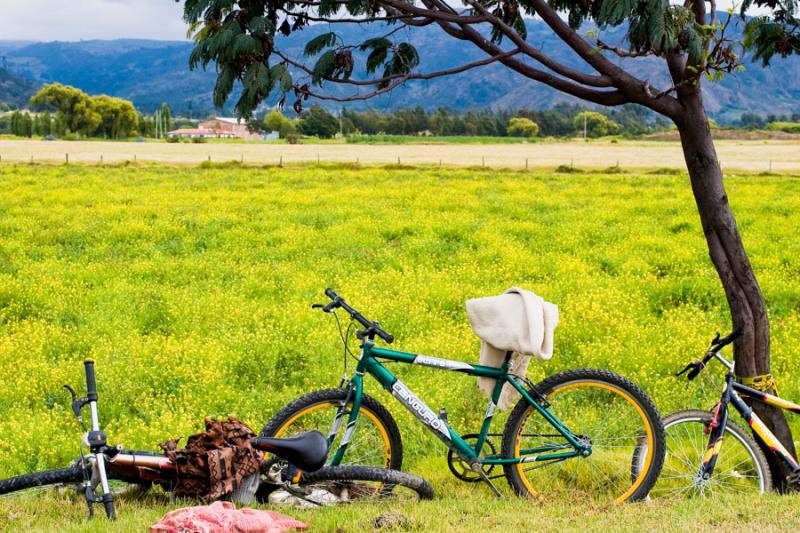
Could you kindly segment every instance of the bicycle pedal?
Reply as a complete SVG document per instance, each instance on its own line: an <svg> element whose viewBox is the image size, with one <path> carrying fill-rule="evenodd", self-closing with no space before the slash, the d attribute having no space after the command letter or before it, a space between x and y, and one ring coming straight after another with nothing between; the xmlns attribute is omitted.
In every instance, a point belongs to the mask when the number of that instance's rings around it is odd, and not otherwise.
<svg viewBox="0 0 800 533"><path fill-rule="evenodd" d="M800 490L800 469L787 476L786 479L787 484L795 488L796 489Z"/></svg>

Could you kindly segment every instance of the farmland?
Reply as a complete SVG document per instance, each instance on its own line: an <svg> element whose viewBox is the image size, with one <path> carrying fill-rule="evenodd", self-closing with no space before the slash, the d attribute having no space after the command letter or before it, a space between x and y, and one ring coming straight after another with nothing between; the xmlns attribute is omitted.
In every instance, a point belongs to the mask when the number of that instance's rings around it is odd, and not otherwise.
<svg viewBox="0 0 800 533"><path fill-rule="evenodd" d="M248 164L308 163L320 161L369 164L420 164L452 166L475 166L542 169L565 165L587 168L604 169L615 166L630 169L665 167L683 169L685 165L679 142L605 139L587 141L577 140L550 140L535 142L496 144L463 144L464 140L497 142L497 138L429 138L389 137L387 141L395 143L401 138L404 144L344 144L330 141L319 144L304 144L220 142L196 143L71 141L0 140L0 160L8 162L47 162L118 163L128 161L143 161L193 165L209 161L215 162L242 161ZM800 146L796 140L719 140L716 145L723 168L755 172L770 171L794 171L800 169ZM379 142L381 137L370 137L371 142Z"/></svg>
<svg viewBox="0 0 800 533"><path fill-rule="evenodd" d="M467 324L463 301L516 286L529 288L561 307L553 360L530 366L533 380L563 369L587 366L610 368L642 384L664 413L686 407L710 407L718 391L720 370L713 367L691 386L671 374L701 354L715 331L729 328L725 298L711 266L685 173L561 173L538 171L318 164L279 167L118 165L112 166L1 164L0 169L0 407L0 477L62 465L76 456L78 428L68 409L62 384L82 385L82 359L97 360L101 415L112 442L149 450L164 440L198 431L205 415L236 415L257 429L286 402L307 391L337 385L342 371L341 350L333 320L309 308L329 285L396 336L398 349L476 362L479 343ZM782 395L799 400L800 262L800 175L727 174L728 193L770 309L775 374ZM550 503L530 510L531 502L512 500L490 503L493 517L475 511L490 498L487 488L458 485L447 475L441 446L379 389L367 389L392 410L404 435L408 467L430 477L445 500L400 510L411 516L413 529L435 529L460 524L462 510L488 530L520 526L523 519L562 527L575 517L567 504ZM731 500L708 514L686 502L584 512L600 528L625 529L626 525L749 528L797 529L796 499L772 496L725 517L724 505L742 509L744 501ZM471 432L482 418L484 401L471 379L421 368L392 368L432 406L447 405L451 425ZM0 529L64 529L64 515L80 530L82 508L78 502L49 496L47 513L37 512L37 503L0 500ZM355 507L325 511L313 520L322 529L362 529L379 510L361 516ZM164 511L164 501L125 502L120 510L131 529L141 529ZM668 166L651 154L651 166ZM334 146L359 151L370 147Z"/></svg>

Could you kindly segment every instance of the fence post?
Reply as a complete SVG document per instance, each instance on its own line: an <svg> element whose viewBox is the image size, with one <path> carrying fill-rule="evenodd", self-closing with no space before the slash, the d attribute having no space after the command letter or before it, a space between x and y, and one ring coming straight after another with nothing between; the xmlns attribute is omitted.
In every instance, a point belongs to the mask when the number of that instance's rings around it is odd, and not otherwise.
<svg viewBox="0 0 800 533"><path fill-rule="evenodd" d="M69 155L67 152L65 155L65 163L68 164L69 164Z"/></svg>
<svg viewBox="0 0 800 533"><path fill-rule="evenodd" d="M772 160L769 160L769 172L772 172Z"/></svg>
<svg viewBox="0 0 800 533"><path fill-rule="evenodd" d="M283 165L283 160L282 155L280 155L279 160L279 167L282 167Z"/></svg>
<svg viewBox="0 0 800 533"><path fill-rule="evenodd" d="M401 163L400 157L398 156L397 160L397 164L400 165Z"/></svg>
<svg viewBox="0 0 800 533"><path fill-rule="evenodd" d="M525 169L527 170L529 167L529 162L528 158L525 158Z"/></svg>
<svg viewBox="0 0 800 533"><path fill-rule="evenodd" d="M486 168L485 167L485 157L482 156L482 167Z"/></svg>
<svg viewBox="0 0 800 533"><path fill-rule="evenodd" d="M100 156L100 162L102 166L103 162L104 158L102 154Z"/></svg>

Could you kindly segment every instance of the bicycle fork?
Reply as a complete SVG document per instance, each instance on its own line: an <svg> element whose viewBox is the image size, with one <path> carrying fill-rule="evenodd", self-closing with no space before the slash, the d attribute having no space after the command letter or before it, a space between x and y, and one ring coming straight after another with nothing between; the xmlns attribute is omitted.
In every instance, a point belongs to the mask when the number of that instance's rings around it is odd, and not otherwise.
<svg viewBox="0 0 800 533"><path fill-rule="evenodd" d="M106 434L100 429L97 403L98 399L94 369L94 362L87 359L84 363L87 386L87 395L79 399L74 390L68 385L63 385L71 394L73 412L79 422L83 426L82 408L89 404L91 421L90 430L83 435L83 442L90 450L89 460L91 468L91 474L84 482L82 486L89 512L89 516L93 517L93 504L103 502L107 518L115 520L115 512L106 470L106 457L105 453L107 442ZM93 489L100 485L102 492L101 496L96 495Z"/></svg>

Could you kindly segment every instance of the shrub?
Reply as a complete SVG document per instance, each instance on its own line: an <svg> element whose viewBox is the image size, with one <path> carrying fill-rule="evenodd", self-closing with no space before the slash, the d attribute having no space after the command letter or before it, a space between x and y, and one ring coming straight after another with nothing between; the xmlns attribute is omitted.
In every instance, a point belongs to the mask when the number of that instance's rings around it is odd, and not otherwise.
<svg viewBox="0 0 800 533"><path fill-rule="evenodd" d="M770 122L765 128L772 131L782 131L787 133L791 133L800 134L800 122Z"/></svg>
<svg viewBox="0 0 800 533"><path fill-rule="evenodd" d="M528 138L537 136L540 130L539 125L530 119L521 117L514 117L509 120L507 130L508 135L514 137L524 137Z"/></svg>
<svg viewBox="0 0 800 533"><path fill-rule="evenodd" d="M581 134L585 131L587 137L594 138L612 135L619 133L621 128L615 121L598 112L590 111L584 111L576 115L574 121L575 130Z"/></svg>

